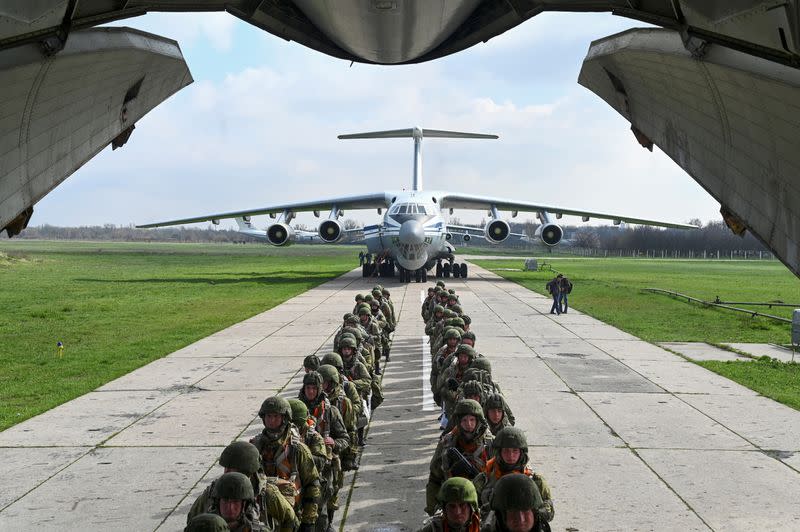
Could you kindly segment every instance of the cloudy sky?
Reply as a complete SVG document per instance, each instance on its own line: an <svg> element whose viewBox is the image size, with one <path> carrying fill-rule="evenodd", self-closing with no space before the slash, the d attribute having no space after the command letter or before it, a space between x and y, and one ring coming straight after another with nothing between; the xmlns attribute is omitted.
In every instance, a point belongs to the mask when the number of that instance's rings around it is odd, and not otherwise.
<svg viewBox="0 0 800 532"><path fill-rule="evenodd" d="M196 81L142 118L127 145L119 151L104 150L37 205L31 224L78 225L142 223L328 196L411 187L412 140L339 141L336 134L415 126L499 134L500 141L428 139L423 146L425 188L455 190L673 221L717 220L719 205L658 148L652 154L638 146L626 121L604 102L575 82L591 40L642 24L606 14L543 14L492 40L449 57L420 65L384 67L348 63L282 40L224 13L208 14L149 14L122 23L178 40ZM374 211L346 214L369 224L379 218ZM456 212L462 221L478 221L484 213ZM314 224L312 216L298 216L300 223Z"/></svg>

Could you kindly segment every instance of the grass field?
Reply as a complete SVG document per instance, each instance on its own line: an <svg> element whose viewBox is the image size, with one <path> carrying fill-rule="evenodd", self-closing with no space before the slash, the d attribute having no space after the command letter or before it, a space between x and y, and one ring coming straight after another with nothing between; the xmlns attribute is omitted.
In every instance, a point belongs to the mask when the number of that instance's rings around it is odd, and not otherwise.
<svg viewBox="0 0 800 532"><path fill-rule="evenodd" d="M653 342L676 341L721 343L742 342L787 344L791 338L790 325L766 319L680 301L667 296L643 292L641 288L654 287L672 290L706 300L712 300L718 295L722 300L749 301L782 301L800 304L800 281L777 261L711 261L556 258L548 261L554 269L568 276L575 285L570 300L570 306L646 340ZM702 366L789 406L800 410L800 364L789 364L767 359L761 359L749 362L698 362ZM479 265L537 292L546 294L545 283L555 275L551 272L504 271L497 268L523 268L522 260L475 260ZM763 308L764 312L791 318L791 308Z"/></svg>
<svg viewBox="0 0 800 532"><path fill-rule="evenodd" d="M0 349L0 430L56 406L212 333L276 305L356 266L358 248L297 245L282 250L260 245L5 241L0 243ZM65 344L64 358L56 357L59 340Z"/></svg>

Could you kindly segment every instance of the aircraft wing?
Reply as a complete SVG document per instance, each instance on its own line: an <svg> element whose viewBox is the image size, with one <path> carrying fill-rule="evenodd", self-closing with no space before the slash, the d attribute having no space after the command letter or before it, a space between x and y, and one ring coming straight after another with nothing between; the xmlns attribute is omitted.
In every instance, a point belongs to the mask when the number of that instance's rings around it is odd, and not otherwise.
<svg viewBox="0 0 800 532"><path fill-rule="evenodd" d="M439 202L442 208L466 209L481 210L489 209L493 206L499 210L531 212L546 212L556 214L563 214L579 216L586 218L593 218L606 219L628 223L683 229L694 229L698 226L686 224L630 217L624 215L587 211L550 205L522 202L508 199L471 195L445 193L440 198Z"/></svg>
<svg viewBox="0 0 800 532"><path fill-rule="evenodd" d="M337 197L307 202L299 202L267 206L248 210L211 214L140 225L135 226L141 228L147 228L195 223L212 220L239 218L248 216L270 214L279 214L285 211L298 212L327 211L336 206L339 210L385 208L391 204L392 192L380 192L366 195Z"/></svg>

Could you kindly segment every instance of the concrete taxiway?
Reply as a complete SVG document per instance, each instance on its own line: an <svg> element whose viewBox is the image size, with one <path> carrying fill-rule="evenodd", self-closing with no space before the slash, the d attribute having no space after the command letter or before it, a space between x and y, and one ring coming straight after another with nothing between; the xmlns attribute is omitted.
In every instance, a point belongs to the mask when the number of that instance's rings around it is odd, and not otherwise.
<svg viewBox="0 0 800 532"><path fill-rule="evenodd" d="M551 483L556 509L553 530L800 530L800 413L706 370L678 356L573 310L562 316L549 315L550 300L472 265L470 280L447 280L458 292L478 339L476 348L490 358L495 375L531 445L531 462ZM222 447L234 439L247 438L261 429L255 413L264 398L275 393L293 396L300 387L302 358L311 352L326 353L342 315L352 308L354 295L375 283L351 273L317 287L281 305L187 347L84 396L0 433L0 530L181 530L190 503L221 469L214 464ZM359 472L348 476L337 520L343 531L414 531L422 522L428 464L438 437L435 406L430 403L424 366L427 353L419 310L424 285L387 283L400 316L392 356L384 375L385 404L374 413Z"/></svg>

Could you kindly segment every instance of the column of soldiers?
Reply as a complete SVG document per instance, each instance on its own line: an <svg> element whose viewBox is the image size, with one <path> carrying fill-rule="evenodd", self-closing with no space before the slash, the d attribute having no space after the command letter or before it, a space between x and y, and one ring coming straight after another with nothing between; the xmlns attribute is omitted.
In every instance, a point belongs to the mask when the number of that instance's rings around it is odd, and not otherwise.
<svg viewBox="0 0 800 532"><path fill-rule="evenodd" d="M469 532L514 532L549 531L554 512L551 491L544 478L529 466L529 451L525 433L514 425L515 419L498 383L493 380L489 360L476 350L476 335L471 329L471 319L465 314L455 290L446 288L444 282L438 281L436 287L430 287L421 311L429 341L432 360L430 382L434 400L441 408L440 425L442 435L430 463L430 471L426 491L426 512L429 516L420 532L464 531Z"/></svg>
<svg viewBox="0 0 800 532"><path fill-rule="evenodd" d="M309 355L303 361L305 375L297 398L268 397L261 405L258 415L264 426L262 432L248 442L236 441L225 448L218 459L225 473L213 481L194 502L188 514L186 531L199 532L220 530L286 532L331 532L345 471L358 469L359 449L365 445L364 432L371 414L382 402L380 358L389 359L396 318L389 291L377 284L368 296L356 296L356 308L344 315L343 322L334 339L334 351L323 356Z"/></svg>

